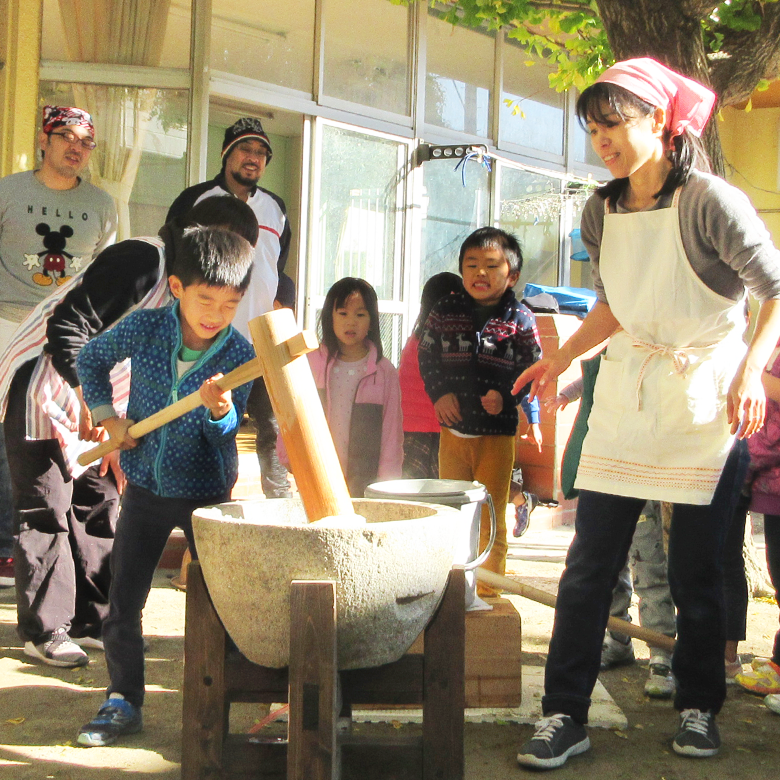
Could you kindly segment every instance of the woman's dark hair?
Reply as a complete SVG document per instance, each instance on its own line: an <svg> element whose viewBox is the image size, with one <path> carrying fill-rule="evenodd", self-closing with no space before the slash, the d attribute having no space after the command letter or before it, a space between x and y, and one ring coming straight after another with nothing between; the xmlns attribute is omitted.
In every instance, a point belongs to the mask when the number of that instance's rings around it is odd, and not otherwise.
<svg viewBox="0 0 780 780"><path fill-rule="evenodd" d="M585 130L588 122L609 126L615 124L611 114L617 115L622 121L650 116L655 112L656 107L622 87L606 82L597 82L584 90L577 100L576 113L580 124ZM671 140L671 146L666 153L673 166L660 190L655 194L656 198L664 195L671 194L680 186L686 183L693 168L711 171L709 160L701 140L686 131ZM618 178L595 190L602 198L616 200L621 196L628 184L628 178ZM664 135L665 146L669 147L668 129Z"/></svg>
<svg viewBox="0 0 780 780"><path fill-rule="evenodd" d="M373 342L377 350L377 358L381 359L383 352L381 338L377 295L373 287L366 281L360 278L346 277L333 284L327 293L320 315L320 323L321 338L326 347L330 359L335 358L339 352L339 346L333 326L333 313L335 309L344 307L348 299L355 293L359 293L370 316L370 324L367 338Z"/></svg>
<svg viewBox="0 0 780 780"><path fill-rule="evenodd" d="M432 308L440 299L450 294L463 290L461 277L451 272L442 272L431 277L426 281L422 289L419 313L413 329L413 335L419 339Z"/></svg>

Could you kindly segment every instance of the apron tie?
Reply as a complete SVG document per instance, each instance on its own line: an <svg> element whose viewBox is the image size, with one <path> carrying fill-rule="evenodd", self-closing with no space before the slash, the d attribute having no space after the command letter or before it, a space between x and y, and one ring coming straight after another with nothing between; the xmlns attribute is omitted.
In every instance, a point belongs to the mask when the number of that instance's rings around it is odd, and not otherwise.
<svg viewBox="0 0 780 780"><path fill-rule="evenodd" d="M636 389L637 405L637 411L641 411L642 407L641 398L641 388L646 368L652 358L656 355L666 356L671 358L673 367L677 374L684 375L690 364L689 356L685 348L676 348L665 345L660 345L647 342L634 338L632 346L647 349L648 353L641 365L638 373Z"/></svg>

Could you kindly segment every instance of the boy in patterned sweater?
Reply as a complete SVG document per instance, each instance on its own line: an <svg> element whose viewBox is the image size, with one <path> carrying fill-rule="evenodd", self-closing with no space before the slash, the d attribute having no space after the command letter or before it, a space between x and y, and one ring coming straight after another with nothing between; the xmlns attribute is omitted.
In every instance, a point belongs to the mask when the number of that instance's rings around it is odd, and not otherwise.
<svg viewBox="0 0 780 780"><path fill-rule="evenodd" d="M459 258L459 270L463 278L464 292L446 296L434 306L424 328L418 350L421 375L442 428L439 457L440 478L475 481L485 485L497 508L497 535L492 551L482 567L504 575L507 548L505 516L515 452L514 438L518 423L517 398L510 393L515 379L542 355L534 314L516 298L512 288L518 281L522 265L522 253L516 238L503 230L487 227L476 230L463 242ZM479 549L484 549L490 536L487 511L483 510ZM538 405L524 407L529 424L538 424ZM479 584L478 595L496 596L495 590Z"/></svg>
<svg viewBox="0 0 780 780"><path fill-rule="evenodd" d="M150 589L153 575L171 531L177 526L183 529L192 554L196 558L190 517L194 509L227 500L238 475L238 459L235 439L252 383L231 391L221 391L215 380L254 357L253 346L230 325L250 279L253 249L247 240L225 229L196 226L184 230L168 281L175 301L171 307L138 310L84 346L76 362L85 400L95 423L101 423L123 449L120 462L127 479L111 557L112 582L109 597L109 613L102 630L110 682L106 700L94 719L81 728L77 741L86 747L112 744L121 735L140 732L145 685L141 613ZM204 405L136 441L126 433L133 421L145 418L198 388ZM133 361L127 419L119 418L114 410L109 373L113 366L129 357Z"/></svg>

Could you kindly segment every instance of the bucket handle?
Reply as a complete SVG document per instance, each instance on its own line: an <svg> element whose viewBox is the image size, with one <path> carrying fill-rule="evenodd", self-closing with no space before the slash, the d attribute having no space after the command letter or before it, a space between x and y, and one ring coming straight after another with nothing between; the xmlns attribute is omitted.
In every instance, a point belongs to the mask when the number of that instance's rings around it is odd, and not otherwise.
<svg viewBox="0 0 780 780"><path fill-rule="evenodd" d="M486 498L489 509L491 521L491 526L489 539L486 547L478 557L473 561L464 565L465 571L471 571L482 565L489 555L495 542L497 531L497 522L494 504L490 493L486 493Z"/></svg>

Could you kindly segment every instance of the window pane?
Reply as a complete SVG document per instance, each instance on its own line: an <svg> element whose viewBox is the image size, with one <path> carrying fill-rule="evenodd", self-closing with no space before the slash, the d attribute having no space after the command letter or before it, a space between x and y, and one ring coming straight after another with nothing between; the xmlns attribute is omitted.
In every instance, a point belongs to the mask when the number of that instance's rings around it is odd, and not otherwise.
<svg viewBox="0 0 780 780"><path fill-rule="evenodd" d="M346 276L365 278L374 286L380 300L394 300L394 274L401 247L397 241L398 211L396 196L399 178L399 143L325 124L322 131L321 179L317 202L317 223L314 227L317 238L318 256L311 262L309 295L324 295L334 282Z"/></svg>
<svg viewBox="0 0 780 780"><path fill-rule="evenodd" d="M411 300L419 303L422 286L432 276L443 271L458 273L458 262L460 247L464 239L476 229L489 224L489 178L486 169L474 162L468 163L465 174L465 188L461 176L461 170L455 171L451 160L424 162L423 175L423 200L422 255L418 289L411 291Z"/></svg>
<svg viewBox="0 0 780 780"><path fill-rule="evenodd" d="M266 0L213 0L210 63L213 69L294 89L308 93L312 92L314 40L314 14L315 0L286 0L282 2Z"/></svg>
<svg viewBox="0 0 780 780"><path fill-rule="evenodd" d="M594 288L590 261L581 259L585 250L581 240L576 240L580 236L576 234L572 237L572 244L571 248L574 255L569 257L571 286L590 289ZM572 223L574 227L572 232L579 230L583 210L588 197L584 195L574 201Z"/></svg>
<svg viewBox="0 0 780 780"><path fill-rule="evenodd" d="M191 0L92 0L43 0L42 59L179 68L189 68Z"/></svg>
<svg viewBox="0 0 780 780"><path fill-rule="evenodd" d="M558 155L563 155L564 117L564 95L550 88L547 77L551 69L539 61L534 62L533 57L519 47L508 42L504 49L504 85L500 110L501 140ZM506 105L507 100L513 102L511 106Z"/></svg>
<svg viewBox="0 0 780 780"><path fill-rule="evenodd" d="M513 168L502 167L500 196L501 202L500 227L516 235L522 247L524 260L520 283L517 288L521 292L526 282L554 286L558 284L559 228L560 213L562 201L560 180Z"/></svg>
<svg viewBox="0 0 780 780"><path fill-rule="evenodd" d="M367 23L357 25L355 4L344 2L326 2L324 6L325 57L324 93L334 97L392 112L409 116L409 7L393 5L386 0L361 0L359 14Z"/></svg>
<svg viewBox="0 0 780 780"><path fill-rule="evenodd" d="M439 18L433 10L429 9L427 29L427 56L426 105L425 114L426 122L478 136L489 137L490 127L490 102L494 68L495 34L487 31L455 27Z"/></svg>
<svg viewBox="0 0 780 780"><path fill-rule="evenodd" d="M134 236L155 235L165 220L169 206L185 186L187 119L187 93L183 91L40 82L40 104L76 105L90 112L93 118L98 145L90 159L89 172L92 183L108 191L115 199L120 220L118 240Z"/></svg>

